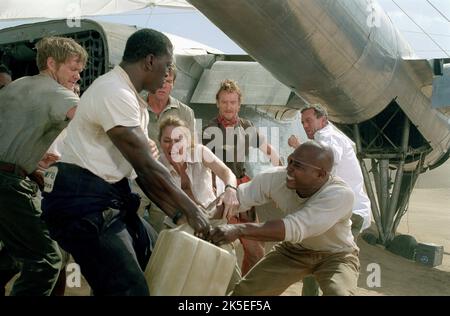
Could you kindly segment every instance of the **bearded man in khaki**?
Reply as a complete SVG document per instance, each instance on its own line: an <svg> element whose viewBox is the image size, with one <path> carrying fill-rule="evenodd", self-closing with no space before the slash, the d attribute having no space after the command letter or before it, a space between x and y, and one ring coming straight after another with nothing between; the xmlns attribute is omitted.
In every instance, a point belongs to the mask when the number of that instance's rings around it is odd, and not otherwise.
<svg viewBox="0 0 450 316"><path fill-rule="evenodd" d="M219 226L212 231L211 240L217 244L229 243L241 237L255 240L280 242L256 264L235 288L232 295L246 296L257 295L280 295L292 284L301 280L307 275L313 274L317 280L324 295L355 295L359 270L358 248L355 243L351 231L351 220L354 195L350 187L342 180L330 175L333 164L333 154L330 148L315 142L311 141L302 144L288 157L288 168L276 168L258 175L250 182L238 187L239 211L272 201L287 215L283 218L272 220L262 223L245 223Z"/></svg>

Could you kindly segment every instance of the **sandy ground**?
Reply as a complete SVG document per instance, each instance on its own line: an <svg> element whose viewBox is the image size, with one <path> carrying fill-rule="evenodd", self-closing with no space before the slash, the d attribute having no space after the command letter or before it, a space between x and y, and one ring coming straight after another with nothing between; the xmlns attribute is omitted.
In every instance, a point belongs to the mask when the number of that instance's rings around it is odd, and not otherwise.
<svg viewBox="0 0 450 316"><path fill-rule="evenodd" d="M450 296L450 189L416 189L410 203L410 209L399 227L399 233L412 235L420 242L433 243L444 246L443 265L431 268L391 253L380 246L372 246L359 237L358 243L360 250L360 259L361 267L357 295L364 296L394 295L399 296ZM370 276L373 270L368 271L369 264L374 263L380 265L380 287L369 287L366 279L373 280ZM294 284L283 295L298 295L301 290L301 284Z"/></svg>
<svg viewBox="0 0 450 316"><path fill-rule="evenodd" d="M423 175L419 179L410 201L409 210L402 220L398 232L414 236L418 242L433 243L444 246L443 264L434 268L430 268L386 251L383 247L370 245L360 238L359 240L361 269L359 278L357 295L364 296L395 295L405 296L412 295L424 296L435 295L441 295L450 296L450 161L437 169ZM366 271L371 263L377 263L380 268L380 287L369 287L367 280L373 270ZM81 288L67 288L66 295L76 296L81 295L89 295L90 288L83 279ZM301 291L301 283L296 283L287 290L283 295L299 295Z"/></svg>
<svg viewBox="0 0 450 316"><path fill-rule="evenodd" d="M360 250L360 257L361 267L357 295L366 296L390 295L407 296L411 295L424 296L450 296L450 161L440 167L420 176L411 198L408 212L403 217L397 233L414 236L418 242L431 243L444 246L444 252L442 265L432 268L423 265L393 254L386 250L381 246L371 246L359 237L358 243ZM381 287L368 287L367 280L373 270L366 271L370 263L379 263L381 275ZM301 290L301 284L295 284L286 291L284 295L298 295ZM375 230L375 225L371 226L370 230Z"/></svg>

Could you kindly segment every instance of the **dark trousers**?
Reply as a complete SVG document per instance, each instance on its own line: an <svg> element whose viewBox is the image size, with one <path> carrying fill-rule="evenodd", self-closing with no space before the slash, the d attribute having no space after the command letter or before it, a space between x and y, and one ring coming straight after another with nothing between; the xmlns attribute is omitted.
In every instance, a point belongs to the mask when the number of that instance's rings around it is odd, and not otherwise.
<svg viewBox="0 0 450 316"><path fill-rule="evenodd" d="M8 252L4 246L2 246L2 242L0 240L0 296L5 296L5 288L7 284L14 276L20 272L20 264L14 260L14 258L9 255Z"/></svg>
<svg viewBox="0 0 450 316"><path fill-rule="evenodd" d="M150 226L139 218L136 213L139 200L131 193L126 179L114 185L108 183L86 170L76 166L62 163L54 165L58 170L51 193L43 193L43 203L44 219L47 223L51 236L59 243L62 248L71 254L80 267L82 273L93 290L94 295L149 295L148 285L143 274L151 253L152 240L156 237Z"/></svg>
<svg viewBox="0 0 450 316"><path fill-rule="evenodd" d="M50 238L46 225L41 219L40 200L38 196L38 187L34 182L17 175L0 171L0 239L5 245L0 255L0 274L2 285L20 269L20 277L15 281L11 291L11 295L37 296L50 295L58 277L61 266L61 254L55 241Z"/></svg>

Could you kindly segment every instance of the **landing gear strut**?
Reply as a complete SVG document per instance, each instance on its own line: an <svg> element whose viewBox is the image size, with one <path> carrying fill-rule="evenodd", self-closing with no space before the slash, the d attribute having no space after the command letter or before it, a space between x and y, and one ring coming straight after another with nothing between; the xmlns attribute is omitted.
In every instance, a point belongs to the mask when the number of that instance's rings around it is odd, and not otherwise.
<svg viewBox="0 0 450 316"><path fill-rule="evenodd" d="M425 157L430 152L431 148L408 118L394 101L387 109L371 120L358 124L339 126L355 141L357 154L361 167L368 196L371 202L372 212L378 232L378 243L388 246L394 237L402 216L407 212L412 191L419 175L423 172Z"/></svg>

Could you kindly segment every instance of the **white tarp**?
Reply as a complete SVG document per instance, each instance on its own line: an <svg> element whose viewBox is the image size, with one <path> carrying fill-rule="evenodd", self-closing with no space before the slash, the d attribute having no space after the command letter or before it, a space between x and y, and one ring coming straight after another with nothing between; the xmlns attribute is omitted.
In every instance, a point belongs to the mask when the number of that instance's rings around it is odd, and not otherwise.
<svg viewBox="0 0 450 316"><path fill-rule="evenodd" d="M72 19L84 16L107 15L121 13L146 8L144 7L161 6L187 8L194 8L184 0L40 0L0 0L0 20L30 19L43 18L55 19L66 18Z"/></svg>
<svg viewBox="0 0 450 316"><path fill-rule="evenodd" d="M164 34L169 37L170 41L174 44L174 54L179 55L188 55L192 56L205 55L209 53L216 54L223 54L223 52L219 50L198 42L172 34L166 33Z"/></svg>

